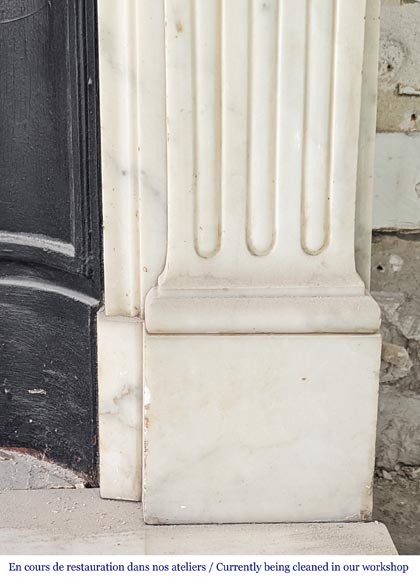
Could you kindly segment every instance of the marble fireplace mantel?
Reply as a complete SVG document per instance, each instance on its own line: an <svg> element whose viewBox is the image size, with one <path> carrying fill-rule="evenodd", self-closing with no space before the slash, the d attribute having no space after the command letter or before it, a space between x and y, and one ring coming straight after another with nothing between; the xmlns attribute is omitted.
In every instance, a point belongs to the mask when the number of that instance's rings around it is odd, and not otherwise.
<svg viewBox="0 0 420 580"><path fill-rule="evenodd" d="M375 130L379 0L122 0L116 9L112 0L99 0L99 14L105 280L105 307L98 317L101 490L103 497L143 501L147 523L234 523L241 522L358 521L370 518L380 355L379 308L369 294L373 150Z"/></svg>

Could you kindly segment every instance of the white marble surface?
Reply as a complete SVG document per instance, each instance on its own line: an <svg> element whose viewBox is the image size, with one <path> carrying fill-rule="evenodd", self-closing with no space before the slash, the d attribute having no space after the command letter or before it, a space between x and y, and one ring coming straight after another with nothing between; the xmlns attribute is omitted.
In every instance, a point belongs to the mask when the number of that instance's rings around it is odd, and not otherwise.
<svg viewBox="0 0 420 580"><path fill-rule="evenodd" d="M155 334L238 334L261 333L372 333L378 331L380 324L380 308L369 294L362 296L342 296L328 295L329 288L322 289L324 296L306 296L298 289L290 290L282 295L278 289L264 290L251 289L202 291L198 294L196 290L173 290L165 291L165 288L155 288L149 294L146 301L146 316L145 323L148 332Z"/></svg>
<svg viewBox="0 0 420 580"><path fill-rule="evenodd" d="M144 455L144 511L146 522L155 524L335 521L355 521L369 518L371 511L380 346L380 335L208 336L145 336L145 432Z"/></svg>
<svg viewBox="0 0 420 580"><path fill-rule="evenodd" d="M366 288L355 267L355 221L363 63L366 58L364 40L366 1L327 0L319 5L301 0L293 2L232 0L223 4L166 0L166 74L168 158L168 243L165 269L145 308L148 332L207 332L208 320L223 318L224 323L208 332L375 332L379 325L378 311L372 300L365 296ZM317 309L320 297L333 295L342 298L329 316L327 305ZM282 297L308 296L313 300L302 300L285 316L293 300L283 304ZM300 307L307 323L294 326L292 315ZM363 120L370 123L363 136L372 131L371 108ZM249 325L246 317L250 308L254 319ZM376 50L377 41L372 40L371 51ZM181 298L188 290L188 301ZM293 321L288 329L285 321Z"/></svg>
<svg viewBox="0 0 420 580"><path fill-rule="evenodd" d="M220 13L215 10L216 2L204 3L166 0L166 59L167 76L169 235L167 266L161 284L173 288L277 287L294 289L299 286L318 288L338 286L336 293L364 293L363 283L356 275L354 264L354 226L359 125L361 98L365 1L326 0L321 6L301 0L292 3L256 0L247 3L237 0L225 3Z"/></svg>
<svg viewBox="0 0 420 580"><path fill-rule="evenodd" d="M368 0L366 11L364 60L363 62L361 107L358 157L355 232L355 255L356 269L364 281L367 288L370 287L371 254L373 192L374 182L374 168L377 100L378 86L378 68L380 25L379 27L381 4L380 0Z"/></svg>
<svg viewBox="0 0 420 580"><path fill-rule="evenodd" d="M380 346L378 308L368 294L369 220L373 101L378 0L327 0L323 2L260 0L222 2L193 0L122 0L117 11L112 0L101 0L99 7L101 102L103 156L106 313L144 318L148 331L163 335L147 335L143 373L145 377L145 512L148 522L289 521L366 518L369 514ZM141 381L141 326L119 321L99 344L99 357L107 371L100 377L102 486L108 497L140 497L139 430L142 422L138 394L125 394L122 376L126 369ZM369 42L364 43L365 15L370 25ZM367 150L360 165L359 137ZM362 110L362 94L371 103Z"/></svg>
<svg viewBox="0 0 420 580"><path fill-rule="evenodd" d="M125 0L120 2L116 11L114 0L99 0L98 5L100 99L103 231L105 299L105 310L107 315L137 316L140 312L139 233L138 217L139 201L137 160L139 143L137 120L136 22L134 7L136 3Z"/></svg>
<svg viewBox="0 0 420 580"><path fill-rule="evenodd" d="M117 317L106 317L102 311L98 315L97 321L99 430L100 479L101 497L106 498L140 501L142 488L141 457L142 447L142 324L139 318Z"/></svg>
<svg viewBox="0 0 420 580"><path fill-rule="evenodd" d="M164 267L166 251L166 135L164 37L164 0L120 0L117 10L112 0L101 0L98 5L102 168L102 186L105 298L105 313L111 318L108 324L102 314L100 320L98 347L101 372L99 383L99 404L103 412L100 418L101 488L105 497L139 499L141 494L141 442L142 412L140 400L141 386L141 320L144 315L144 299L150 288L156 285L158 276ZM124 393L126 374L136 387L136 392ZM134 320L134 326L128 321L131 316Z"/></svg>
<svg viewBox="0 0 420 580"><path fill-rule="evenodd" d="M140 206L139 220L140 224L140 274L141 316L144 316L144 301L149 290L157 284L157 280L165 265L167 240L167 173L166 160L167 136L165 78L165 20L163 0L130 0L130 5L136 8L137 27L138 89L138 100L139 146L138 163Z"/></svg>
<svg viewBox="0 0 420 580"><path fill-rule="evenodd" d="M101 0L98 5L102 167L102 184L105 296L106 315L143 316L145 295L155 284L164 267L166 252L167 211L166 206L166 138L164 0L121 0L116 10L113 0Z"/></svg>

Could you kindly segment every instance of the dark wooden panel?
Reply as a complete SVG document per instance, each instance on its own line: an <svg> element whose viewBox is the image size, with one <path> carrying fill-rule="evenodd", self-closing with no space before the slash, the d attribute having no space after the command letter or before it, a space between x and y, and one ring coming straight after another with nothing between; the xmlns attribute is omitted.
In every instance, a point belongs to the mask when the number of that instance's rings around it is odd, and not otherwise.
<svg viewBox="0 0 420 580"><path fill-rule="evenodd" d="M14 2L0 0L3 18L0 24L0 66L2 82L2 96L0 103L1 138L0 143L0 165L2 169L2 178L0 182L0 230L4 232L31 233L35 236L44 236L61 243L73 245L72 213L74 180L72 162L71 127L71 110L67 105L71 98L69 78L69 56L67 48L68 11L65 0L55 0L54 7L46 1L30 2L36 6L31 6L18 18Z"/></svg>
<svg viewBox="0 0 420 580"><path fill-rule="evenodd" d="M96 440L97 408L96 335L95 320L102 290L98 169L98 114L96 4L94 0L0 0L0 72L2 97L0 103L0 446L24 447L41 452L47 457L85 473L95 483L97 445Z"/></svg>
<svg viewBox="0 0 420 580"><path fill-rule="evenodd" d="M0 397L0 446L6 446L35 449L51 459L85 473L92 482L96 479L96 389L92 388L96 380L96 357L92 300L81 301L78 294L63 287L62 293L40 280L35 281L27 278L21 281L22 287L15 284L8 285L4 279L0 285L0 307L1 311L0 340L1 382Z"/></svg>
<svg viewBox="0 0 420 580"><path fill-rule="evenodd" d="M96 251L94 244L98 245L98 202L90 193L96 187L97 171L97 126L96 111L97 89L95 49L95 8L93 0L34 0L26 1L0 0L0 68L2 97L0 101L0 256L23 261L34 261L90 277L99 289L100 272L93 255Z"/></svg>

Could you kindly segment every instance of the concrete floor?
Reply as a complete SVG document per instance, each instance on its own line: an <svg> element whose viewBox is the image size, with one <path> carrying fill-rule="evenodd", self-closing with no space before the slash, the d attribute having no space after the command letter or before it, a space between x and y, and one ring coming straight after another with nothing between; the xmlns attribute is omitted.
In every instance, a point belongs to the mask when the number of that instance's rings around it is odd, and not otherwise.
<svg viewBox="0 0 420 580"><path fill-rule="evenodd" d="M377 477L375 481L374 494L374 518L384 523L387 527L400 555L420 555L420 473L416 473L418 470L412 470L414 476L410 477L400 471L387 474L388 479Z"/></svg>
<svg viewBox="0 0 420 580"><path fill-rule="evenodd" d="M163 554L174 555L193 554L312 555L358 554L373 555L396 554L396 550L384 525L377 523L316 524L186 526L147 526L143 523L141 504L102 500L97 489L52 489L40 490L0 491L0 554L96 554L111 555L122 554L145 555Z"/></svg>
<svg viewBox="0 0 420 580"><path fill-rule="evenodd" d="M100 499L98 490L84 488L84 480L72 472L31 454L9 449L0 449L0 554L7 554L159 554L309 554L396 554L395 549L386 528L380 524L315 524L193 526L144 526L141 504L104 500Z"/></svg>
<svg viewBox="0 0 420 580"><path fill-rule="evenodd" d="M48 461L38 456L41 454L32 454L27 451L24 453L16 450L5 448L0 448L0 491L10 490L41 489L60 489L83 488L87 485L82 476L75 473L71 470Z"/></svg>

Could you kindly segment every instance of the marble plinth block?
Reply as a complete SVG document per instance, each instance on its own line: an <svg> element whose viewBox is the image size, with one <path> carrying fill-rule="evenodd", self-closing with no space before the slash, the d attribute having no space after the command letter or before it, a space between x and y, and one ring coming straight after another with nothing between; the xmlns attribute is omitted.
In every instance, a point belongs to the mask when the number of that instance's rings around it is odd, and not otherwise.
<svg viewBox="0 0 420 580"><path fill-rule="evenodd" d="M142 323L139 318L117 317L108 317L102 310L97 317L98 363L98 381L100 386L99 409L100 466L101 495L103 498L139 501L141 497L142 484L141 479L142 427Z"/></svg>
<svg viewBox="0 0 420 580"><path fill-rule="evenodd" d="M144 514L146 522L154 524L341 521L356 521L369 519L371 512L380 346L379 335L366 335L166 336L147 335L145 339L145 369Z"/></svg>

